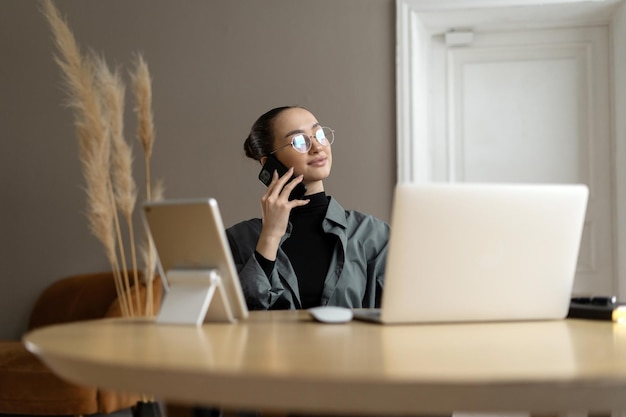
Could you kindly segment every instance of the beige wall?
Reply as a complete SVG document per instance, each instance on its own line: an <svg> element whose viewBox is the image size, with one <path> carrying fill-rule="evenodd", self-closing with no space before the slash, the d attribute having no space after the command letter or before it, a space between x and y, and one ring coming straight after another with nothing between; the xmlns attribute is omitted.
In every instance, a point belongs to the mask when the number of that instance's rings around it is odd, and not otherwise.
<svg viewBox="0 0 626 417"><path fill-rule="evenodd" d="M333 173L326 183L326 192L335 196L344 206L371 213L388 221L395 174L394 0L96 0L57 0L55 4L67 18L81 46L103 53L109 63L129 68L133 52L142 51L153 75L154 108L157 133L153 162L153 175L164 180L169 198L212 196L218 199L226 225L259 215L259 198L264 188L256 178L259 166L242 154L242 143L254 119L270 107L294 103L308 107L323 123L336 129ZM51 282L65 275L108 269L103 250L87 229L84 213L85 199L71 112L64 107L60 73L54 62L50 31L34 0L1 0L0 13L0 338L17 337L24 329L35 297ZM125 134L132 137L135 126L130 95ZM137 146L136 180L143 183L142 159Z"/></svg>

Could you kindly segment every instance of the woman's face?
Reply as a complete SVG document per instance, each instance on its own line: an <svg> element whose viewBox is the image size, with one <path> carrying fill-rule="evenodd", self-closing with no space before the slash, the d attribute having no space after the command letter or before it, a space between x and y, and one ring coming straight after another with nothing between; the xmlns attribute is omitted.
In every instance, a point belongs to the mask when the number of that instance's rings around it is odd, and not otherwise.
<svg viewBox="0 0 626 417"><path fill-rule="evenodd" d="M275 156L287 167L294 167L294 175L303 175L303 182L308 188L307 195L324 191L323 182L330 174L332 163L332 156L331 145L321 145L315 138L315 133L321 126L313 114L303 108L291 108L282 112L275 118L273 127ZM292 137L299 133L309 135L311 142L311 149L306 153L299 153L290 145Z"/></svg>

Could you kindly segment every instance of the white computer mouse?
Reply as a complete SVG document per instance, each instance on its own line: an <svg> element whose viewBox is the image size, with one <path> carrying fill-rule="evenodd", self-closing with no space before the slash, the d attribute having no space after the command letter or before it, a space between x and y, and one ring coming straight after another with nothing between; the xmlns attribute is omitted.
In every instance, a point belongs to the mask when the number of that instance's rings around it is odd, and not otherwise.
<svg viewBox="0 0 626 417"><path fill-rule="evenodd" d="M308 311L310 314L316 321L324 323L345 323L351 321L353 317L353 313L351 309L343 307L331 306L320 306L318 307L309 308Z"/></svg>

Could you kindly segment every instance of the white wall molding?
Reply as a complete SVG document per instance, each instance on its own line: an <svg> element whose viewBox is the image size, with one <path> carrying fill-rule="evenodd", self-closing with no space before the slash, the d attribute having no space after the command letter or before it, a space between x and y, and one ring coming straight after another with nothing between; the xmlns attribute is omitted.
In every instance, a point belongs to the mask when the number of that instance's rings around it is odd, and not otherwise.
<svg viewBox="0 0 626 417"><path fill-rule="evenodd" d="M626 2L622 2L613 14L613 18L611 22L613 58L612 87L614 103L614 111L613 115L614 125L613 140L614 170L614 191L615 195L614 222L616 226L615 242L616 262L616 270L619 277L618 284L618 295L621 300L626 300Z"/></svg>

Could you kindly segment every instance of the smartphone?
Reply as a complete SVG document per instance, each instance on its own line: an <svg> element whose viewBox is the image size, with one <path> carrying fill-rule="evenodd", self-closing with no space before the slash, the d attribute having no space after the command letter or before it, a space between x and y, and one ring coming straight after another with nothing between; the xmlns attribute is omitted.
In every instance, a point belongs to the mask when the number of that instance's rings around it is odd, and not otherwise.
<svg viewBox="0 0 626 417"><path fill-rule="evenodd" d="M273 172L277 171L279 177L283 176L289 169L283 164L273 155L269 155L258 176L259 180L267 186L271 183ZM306 186L302 183L298 183L291 193L290 192L289 200L298 199L302 199L307 190ZM290 181L294 179L293 175Z"/></svg>

